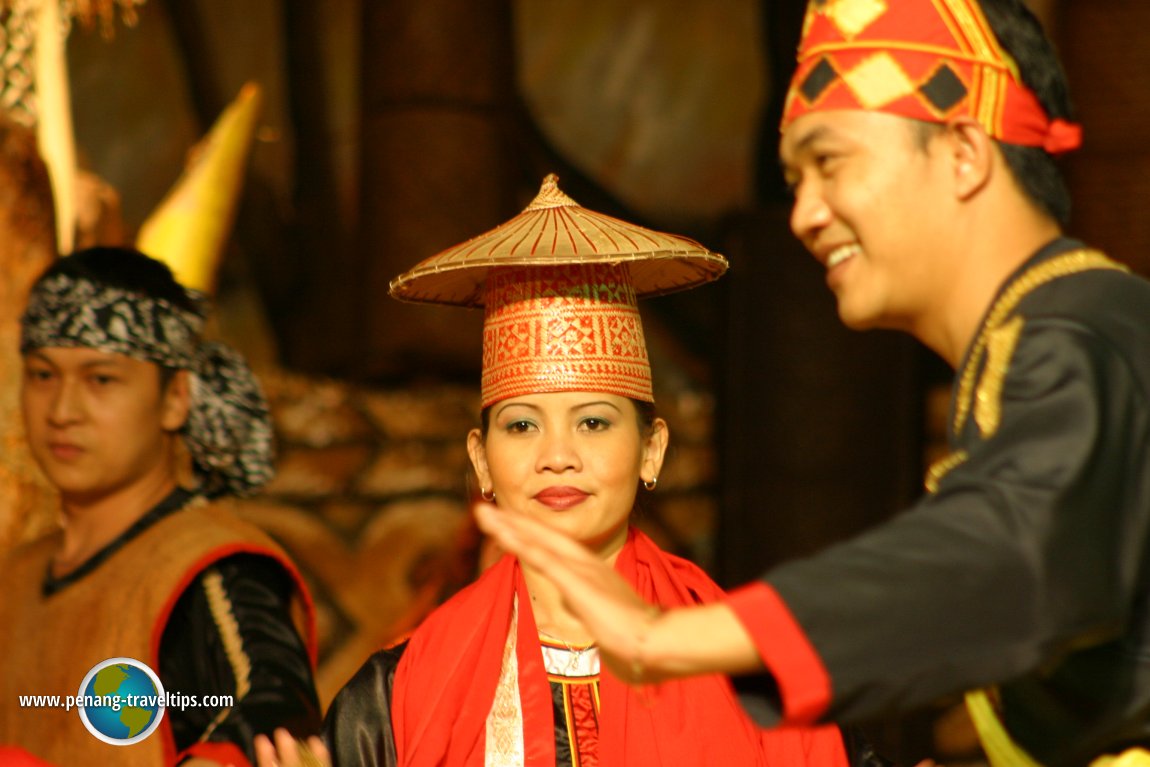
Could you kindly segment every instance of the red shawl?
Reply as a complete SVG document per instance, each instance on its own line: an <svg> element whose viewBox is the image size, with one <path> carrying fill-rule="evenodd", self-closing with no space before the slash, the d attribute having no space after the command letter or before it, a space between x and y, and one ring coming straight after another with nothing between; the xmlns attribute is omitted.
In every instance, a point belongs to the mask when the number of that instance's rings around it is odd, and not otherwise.
<svg viewBox="0 0 1150 767"><path fill-rule="evenodd" d="M399 764L405 767L483 767L486 720L494 698L513 608L513 595L518 594L517 654L527 767L552 767L556 763L551 691L544 667L534 619L517 560L507 555L472 584L433 613L413 635L396 671L392 715ZM638 691L615 678L604 666L601 677L600 762L604 767L648 765L693 767L741 765L808 765L846 767L847 762L839 731L833 727L763 731L756 728L742 710L726 677L711 675L666 682ZM723 593L696 565L661 551L648 537L633 528L614 566L645 600L668 608L718 600Z"/></svg>
<svg viewBox="0 0 1150 767"><path fill-rule="evenodd" d="M6 746L0 745L0 765L7 767L54 767L49 763L44 761L34 756L21 748L13 746Z"/></svg>

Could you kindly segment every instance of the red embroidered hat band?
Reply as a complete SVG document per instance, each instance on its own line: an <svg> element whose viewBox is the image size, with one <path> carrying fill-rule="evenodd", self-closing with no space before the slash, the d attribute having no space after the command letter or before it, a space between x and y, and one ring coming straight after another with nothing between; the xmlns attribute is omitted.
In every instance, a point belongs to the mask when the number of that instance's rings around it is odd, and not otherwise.
<svg viewBox="0 0 1150 767"><path fill-rule="evenodd" d="M512 396L557 391L597 391L653 402L650 367L636 298L667 293L711 281L726 272L726 258L687 238L651 230L583 208L558 189L556 176L548 175L538 195L522 213L498 227L428 259L391 282L390 294L401 300L485 307L482 384L482 407Z"/></svg>
<svg viewBox="0 0 1150 767"><path fill-rule="evenodd" d="M1015 62L997 41L976 0L811 0L807 8L796 68L787 96L782 127L808 112L850 109L880 111L939 124L960 116L973 117L993 137L1006 143L1043 148L1053 154L1072 150L1081 145L1081 126L1061 119L1050 120L1033 92L1022 83Z"/></svg>
<svg viewBox="0 0 1150 767"><path fill-rule="evenodd" d="M654 402L649 362L635 293L626 267L606 264L567 264L541 267L506 267L491 270L487 277L483 348L482 406L523 394L568 391L606 392L647 402Z"/></svg>

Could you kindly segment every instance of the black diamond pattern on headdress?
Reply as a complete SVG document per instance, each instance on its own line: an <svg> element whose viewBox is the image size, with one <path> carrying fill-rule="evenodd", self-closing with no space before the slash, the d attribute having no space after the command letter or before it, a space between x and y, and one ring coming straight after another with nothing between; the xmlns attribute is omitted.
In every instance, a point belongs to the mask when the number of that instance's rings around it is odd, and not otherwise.
<svg viewBox="0 0 1150 767"><path fill-rule="evenodd" d="M967 94L968 90L962 81L954 72L949 65L944 62L930 79L920 87L920 91L925 97L939 112L944 113L960 102Z"/></svg>
<svg viewBox="0 0 1150 767"><path fill-rule="evenodd" d="M823 92L838 76L837 72L827 59L823 58L809 73L800 87L801 92L808 102L814 102Z"/></svg>

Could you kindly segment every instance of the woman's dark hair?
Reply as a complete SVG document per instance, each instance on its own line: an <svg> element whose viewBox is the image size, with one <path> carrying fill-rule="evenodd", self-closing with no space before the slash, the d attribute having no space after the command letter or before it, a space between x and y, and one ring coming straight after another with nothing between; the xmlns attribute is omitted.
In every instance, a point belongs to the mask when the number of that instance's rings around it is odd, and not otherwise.
<svg viewBox="0 0 1150 767"><path fill-rule="evenodd" d="M1045 34L1039 21L1021 0L979 0L983 12L998 41L1016 62L1023 82L1033 91L1050 119L1072 119L1072 108L1067 80L1052 44ZM1007 164L1026 196L1063 227L1068 223L1071 211L1070 195L1055 158L1041 147L1030 147L998 142Z"/></svg>

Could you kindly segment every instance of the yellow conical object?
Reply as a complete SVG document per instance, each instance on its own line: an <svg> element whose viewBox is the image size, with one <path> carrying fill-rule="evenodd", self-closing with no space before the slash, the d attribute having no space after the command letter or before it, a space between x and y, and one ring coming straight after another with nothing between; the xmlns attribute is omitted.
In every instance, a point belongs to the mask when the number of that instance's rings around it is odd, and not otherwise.
<svg viewBox="0 0 1150 767"><path fill-rule="evenodd" d="M232 226L261 105L261 92L258 85L249 82L242 87L237 97L222 113L209 133L193 150L184 172L163 201L141 226L136 245L138 249L167 263L181 285L210 293L215 289L216 271Z"/></svg>

